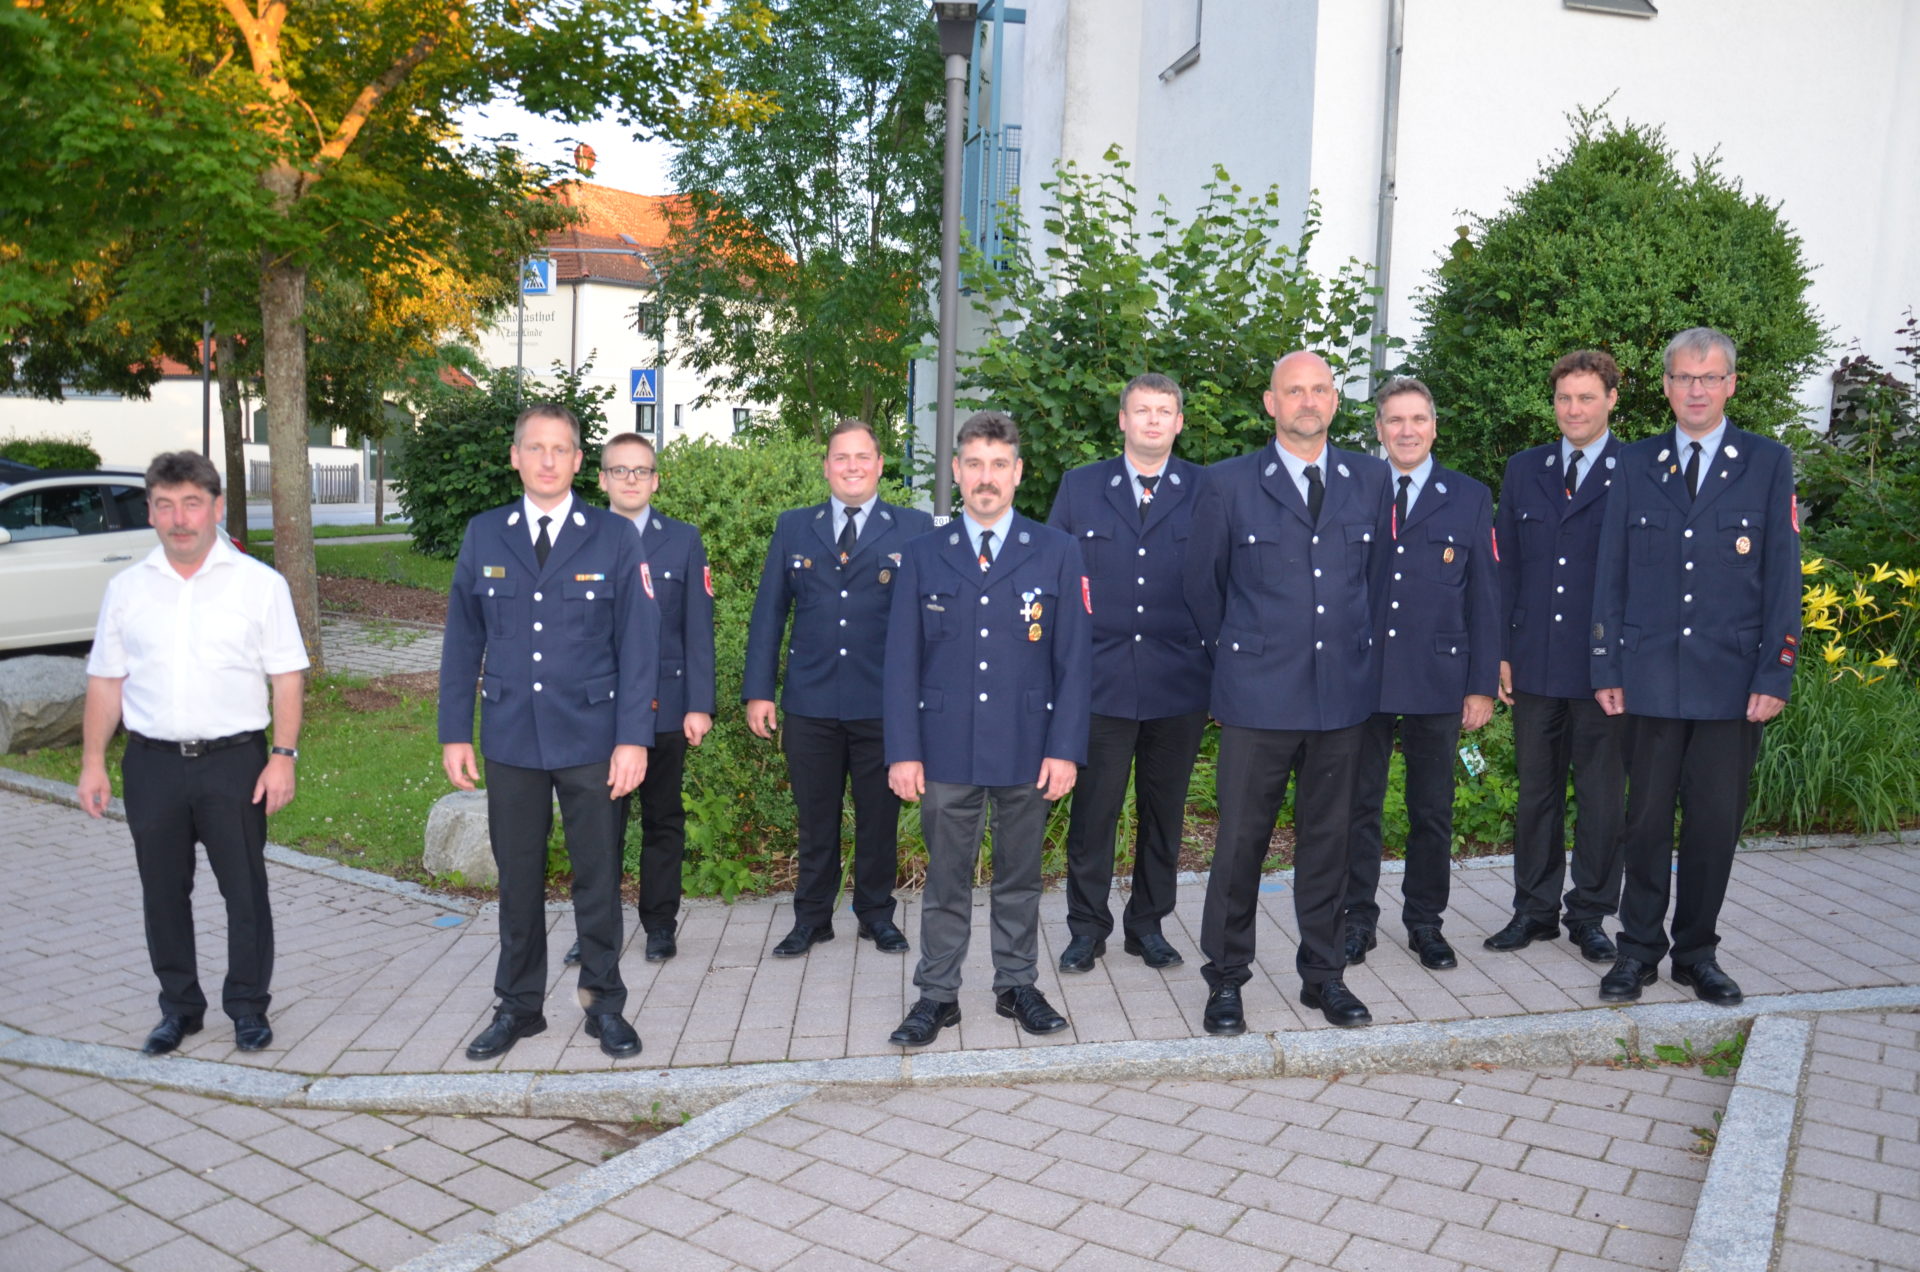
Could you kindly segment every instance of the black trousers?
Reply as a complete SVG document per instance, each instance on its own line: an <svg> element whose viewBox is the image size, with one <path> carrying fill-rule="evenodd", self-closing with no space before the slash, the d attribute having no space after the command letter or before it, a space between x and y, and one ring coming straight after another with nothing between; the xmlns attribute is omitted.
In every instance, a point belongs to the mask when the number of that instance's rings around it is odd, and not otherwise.
<svg viewBox="0 0 1920 1272"><path fill-rule="evenodd" d="M1713 958L1718 942L1716 927L1746 809L1751 776L1764 726L1744 720L1681 720L1628 715L1628 801L1619 949L1621 954L1655 964L1671 949L1674 965L1682 966ZM1665 928L1671 882L1675 896L1670 945ZM1674 864L1676 806L1680 816L1677 869Z"/></svg>
<svg viewBox="0 0 1920 1272"><path fill-rule="evenodd" d="M1592 696L1571 699L1514 693L1513 724L1518 790L1514 852L1515 916L1552 925L1563 911L1567 925L1598 921L1617 912L1621 890L1626 792L1625 744L1629 717L1607 715ZM1562 898L1559 891L1569 876L1565 838L1566 792L1570 769L1577 807L1570 885Z"/></svg>
<svg viewBox="0 0 1920 1272"><path fill-rule="evenodd" d="M843 792L850 783L854 814L853 910L859 922L893 921L898 863L898 822L900 802L888 785L881 719L841 720L786 714L781 733L795 807L797 827L797 875L794 906L796 923L817 927L829 925L841 884L841 833Z"/></svg>
<svg viewBox="0 0 1920 1272"><path fill-rule="evenodd" d="M1348 846L1348 873L1344 906L1347 924L1372 931L1381 913L1376 897L1383 855L1382 821L1396 724L1405 766L1404 799L1410 826L1404 847L1403 922L1409 931L1421 927L1440 927L1449 896L1454 793L1454 763L1461 730L1460 712L1396 715L1378 712L1364 724L1356 765Z"/></svg>
<svg viewBox="0 0 1920 1272"><path fill-rule="evenodd" d="M1124 930L1129 937L1160 934L1162 921L1173 911L1176 899L1175 885L1189 783L1208 715L1203 711L1142 721L1096 714L1091 717L1087 764L1080 766L1072 800L1066 845L1068 925L1072 937L1103 941L1114 929L1109 900L1113 877L1117 830L1130 775L1136 792L1136 830L1132 888L1124 916Z"/></svg>
<svg viewBox="0 0 1920 1272"><path fill-rule="evenodd" d="M637 797L642 821L638 918L645 932L674 932L683 892L683 870L686 820L682 791L688 744L684 731L658 733L648 753L647 775L633 794L621 801L619 814L622 836L615 844L616 872L623 858L619 847L628 824L629 800Z"/></svg>
<svg viewBox="0 0 1920 1272"><path fill-rule="evenodd" d="M252 793L267 760L267 744L264 736L191 759L129 739L122 765L124 799L142 888L145 929L151 964L160 985L158 1004L163 1015L201 1016L208 1004L199 982L191 897L196 869L195 843L204 844L209 864L224 901L227 915L227 971L223 986L223 1010L232 1018L268 1012L274 937L263 851L266 840L266 805L252 803Z"/></svg>
<svg viewBox="0 0 1920 1272"><path fill-rule="evenodd" d="M1295 798L1295 909L1300 938L1295 965L1304 984L1315 985L1341 976L1345 969L1341 919L1347 873L1346 851L1354 769L1364 723L1328 731L1268 730L1223 726L1217 770L1217 794L1220 818L1203 913L1201 944L1208 961L1201 970L1210 987L1244 985L1255 953L1254 927L1260 888L1260 872L1291 773L1298 770Z"/></svg>
<svg viewBox="0 0 1920 1272"><path fill-rule="evenodd" d="M501 945L494 986L501 1007L520 1015L540 1014L545 1000L547 967L545 880L553 800L558 796L573 875L573 901L582 954L578 981L588 1014L624 1013L626 992L617 963L623 935L620 895L620 845L625 801L609 799L606 762L548 771L514 766L489 759L485 762L490 839L499 875Z"/></svg>

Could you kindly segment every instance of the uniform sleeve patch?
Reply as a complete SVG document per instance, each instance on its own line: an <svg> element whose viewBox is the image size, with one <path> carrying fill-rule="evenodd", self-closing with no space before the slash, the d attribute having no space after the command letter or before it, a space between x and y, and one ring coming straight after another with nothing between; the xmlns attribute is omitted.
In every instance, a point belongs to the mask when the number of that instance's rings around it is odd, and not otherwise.
<svg viewBox="0 0 1920 1272"><path fill-rule="evenodd" d="M1797 494L1790 496L1790 521L1793 529L1796 534L1800 533L1800 525L1798 520L1797 507Z"/></svg>
<svg viewBox="0 0 1920 1272"><path fill-rule="evenodd" d="M1787 648L1783 647L1780 652L1778 658L1780 665L1788 667L1794 666L1796 658L1796 652L1791 648Z"/></svg>
<svg viewBox="0 0 1920 1272"><path fill-rule="evenodd" d="M639 567L640 575L644 591L650 599L654 598L655 594L648 563L642 562Z"/></svg>
<svg viewBox="0 0 1920 1272"><path fill-rule="evenodd" d="M1090 615L1092 614L1089 577L1084 575L1079 578L1084 610Z"/></svg>
<svg viewBox="0 0 1920 1272"><path fill-rule="evenodd" d="M703 567L705 589L707 594L710 598L714 596L711 569L710 564Z"/></svg>
<svg viewBox="0 0 1920 1272"><path fill-rule="evenodd" d="M1497 539L1497 530L1490 529L1490 544L1494 560L1497 564L1500 560Z"/></svg>

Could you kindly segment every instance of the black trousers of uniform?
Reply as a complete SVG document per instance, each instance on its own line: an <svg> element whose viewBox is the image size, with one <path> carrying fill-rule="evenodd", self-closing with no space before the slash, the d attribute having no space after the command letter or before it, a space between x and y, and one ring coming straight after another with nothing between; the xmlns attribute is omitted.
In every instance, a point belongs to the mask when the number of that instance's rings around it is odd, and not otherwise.
<svg viewBox="0 0 1920 1272"><path fill-rule="evenodd" d="M1205 710L1145 721L1097 714L1091 716L1087 763L1080 766L1073 794L1066 845L1068 926L1072 937L1103 941L1113 930L1110 900L1118 825L1130 773L1136 791L1136 830L1132 889L1123 919L1126 936L1156 935L1176 904L1176 876L1191 774L1207 718Z"/></svg>
<svg viewBox="0 0 1920 1272"><path fill-rule="evenodd" d="M637 797L642 821L638 918L645 932L674 932L683 892L683 870L686 820L682 792L688 744L684 731L658 732L648 754L647 774L634 793L621 801L619 814L622 837L616 841L616 872L620 867L622 855L618 846L624 839L629 809L628 801Z"/></svg>
<svg viewBox="0 0 1920 1272"><path fill-rule="evenodd" d="M797 821L797 875L794 906L796 923L820 928L830 923L841 884L842 797L850 782L855 824L852 910L860 923L893 922L898 864L898 822L900 801L889 788L881 719L843 720L788 714L783 721L782 737Z"/></svg>
<svg viewBox="0 0 1920 1272"><path fill-rule="evenodd" d="M1746 810L1752 770L1761 744L1763 725L1743 720L1684 720L1628 715L1628 795L1624 884L1621 900L1620 954L1655 964L1671 949L1674 965L1683 966L1714 958L1718 939L1716 928ZM1665 929L1671 882L1675 896L1670 943ZM1674 813L1680 812L1677 871L1674 867Z"/></svg>
<svg viewBox="0 0 1920 1272"><path fill-rule="evenodd" d="M1437 714L1375 714L1363 726L1355 774L1348 848L1348 871L1344 910L1348 925L1370 931L1377 925L1380 909L1376 896L1383 858L1382 822L1396 724L1405 766L1405 804L1410 826L1404 847L1403 922L1409 931L1422 927L1440 927L1449 896L1453 808L1455 789L1454 764L1461 730L1460 712Z"/></svg>
<svg viewBox="0 0 1920 1272"><path fill-rule="evenodd" d="M582 954L578 981L589 1014L624 1013L626 994L618 963L623 934L620 893L620 859L625 801L608 798L606 761L548 771L510 765L489 759L485 763L490 840L499 876L500 951L494 986L501 1007L518 1015L541 1014L546 993L547 947L545 880L553 801L558 796L573 875L573 901Z"/></svg>
<svg viewBox="0 0 1920 1272"><path fill-rule="evenodd" d="M122 764L124 799L142 888L145 929L151 964L161 986L158 1001L162 1015L203 1016L208 1004L199 982L191 897L196 869L196 843L205 844L208 861L226 906L228 958L221 1005L231 1018L268 1012L274 938L263 852L266 839L266 807L251 800L268 755L264 734L251 740L190 759L130 738Z"/></svg>
<svg viewBox="0 0 1920 1272"><path fill-rule="evenodd" d="M1354 769L1364 723L1328 731L1267 730L1224 725L1217 767L1218 831L1203 913L1201 947L1208 960L1201 970L1211 988L1243 985L1251 976L1261 868L1292 771L1298 770L1295 798L1295 909L1300 938L1295 965L1304 984L1315 985L1342 976L1345 965L1340 921L1347 875L1346 852Z"/></svg>
<svg viewBox="0 0 1920 1272"><path fill-rule="evenodd" d="M1550 926L1563 912L1566 925L1599 921L1617 912L1621 891L1626 793L1625 744L1629 717L1607 715L1592 696L1571 699L1514 693L1513 725L1518 791L1514 852L1515 916ZM1570 873L1565 840L1566 795L1570 768L1578 808ZM1570 875L1570 885L1562 898L1559 891Z"/></svg>

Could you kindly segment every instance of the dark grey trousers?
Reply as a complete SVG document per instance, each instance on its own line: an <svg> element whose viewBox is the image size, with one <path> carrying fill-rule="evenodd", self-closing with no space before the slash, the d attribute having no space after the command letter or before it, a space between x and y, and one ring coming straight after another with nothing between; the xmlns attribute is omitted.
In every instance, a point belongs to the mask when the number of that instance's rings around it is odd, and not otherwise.
<svg viewBox="0 0 1920 1272"><path fill-rule="evenodd" d="M1042 845L1050 804L1033 784L989 787L929 781L921 801L921 820L929 856L922 908L919 962L913 980L925 998L942 1002L956 1002L970 939L973 877L984 828L992 831L991 939L995 989L1034 985L1036 978Z"/></svg>

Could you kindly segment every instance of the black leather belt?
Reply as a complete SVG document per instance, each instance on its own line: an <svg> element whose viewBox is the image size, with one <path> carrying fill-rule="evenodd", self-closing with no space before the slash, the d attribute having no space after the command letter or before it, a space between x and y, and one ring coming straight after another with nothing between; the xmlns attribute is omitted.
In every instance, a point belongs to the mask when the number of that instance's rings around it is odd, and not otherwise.
<svg viewBox="0 0 1920 1272"><path fill-rule="evenodd" d="M179 741L156 739L130 731L128 735L131 740L153 749L176 753L186 758L198 758L212 752L257 741L264 740L264 731L255 730L212 739Z"/></svg>

